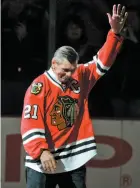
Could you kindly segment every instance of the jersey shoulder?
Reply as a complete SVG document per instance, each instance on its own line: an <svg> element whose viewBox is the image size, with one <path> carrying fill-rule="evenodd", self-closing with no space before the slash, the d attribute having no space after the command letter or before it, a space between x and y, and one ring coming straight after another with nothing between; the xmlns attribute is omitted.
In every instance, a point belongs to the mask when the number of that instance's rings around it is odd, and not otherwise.
<svg viewBox="0 0 140 188"><path fill-rule="evenodd" d="M33 80L27 89L26 92L25 96L37 96L44 95L46 94L48 89L47 84L48 86L47 81L47 79L44 73L40 75Z"/></svg>

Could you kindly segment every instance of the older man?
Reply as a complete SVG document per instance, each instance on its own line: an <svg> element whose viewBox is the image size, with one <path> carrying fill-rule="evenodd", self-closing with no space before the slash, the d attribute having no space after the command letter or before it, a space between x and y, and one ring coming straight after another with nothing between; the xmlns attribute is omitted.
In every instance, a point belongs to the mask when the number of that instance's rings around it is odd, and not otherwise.
<svg viewBox="0 0 140 188"><path fill-rule="evenodd" d="M89 63L77 65L79 59L78 54L71 46L62 46L61 48L57 49L54 55L50 69L35 79L29 87L25 95L23 111L21 123L21 132L24 146L26 153L26 157L25 161L26 171L27 188L55 188L58 183L60 188L86 188L85 178L86 176L86 171L85 164L96 155L96 145L92 123L89 117L88 106L88 95L94 85L96 84L97 80L107 72L113 63L115 59L123 40L121 36L121 32L124 26L127 16L127 12L125 12L125 7L121 7L121 5L113 5L113 15L107 14L111 28L108 34L106 42L93 59Z"/></svg>

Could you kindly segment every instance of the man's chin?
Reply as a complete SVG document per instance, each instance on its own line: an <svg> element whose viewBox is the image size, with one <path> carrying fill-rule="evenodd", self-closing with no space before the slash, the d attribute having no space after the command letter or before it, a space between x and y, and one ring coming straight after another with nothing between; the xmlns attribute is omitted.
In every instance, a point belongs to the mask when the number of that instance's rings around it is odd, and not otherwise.
<svg viewBox="0 0 140 188"><path fill-rule="evenodd" d="M63 83L67 83L69 79L70 78L65 78L64 80L63 78L61 82Z"/></svg>

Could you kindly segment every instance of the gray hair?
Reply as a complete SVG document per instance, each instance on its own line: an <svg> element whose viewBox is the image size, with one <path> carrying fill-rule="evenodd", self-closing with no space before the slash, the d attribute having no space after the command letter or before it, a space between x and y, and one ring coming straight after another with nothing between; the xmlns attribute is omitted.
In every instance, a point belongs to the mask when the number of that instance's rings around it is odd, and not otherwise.
<svg viewBox="0 0 140 188"><path fill-rule="evenodd" d="M58 48L54 54L54 57L53 58L57 61L59 62L57 63L61 63L65 58L67 60L72 64L76 63L79 59L79 55L78 54L75 50L75 49L69 46L63 46L59 48Z"/></svg>

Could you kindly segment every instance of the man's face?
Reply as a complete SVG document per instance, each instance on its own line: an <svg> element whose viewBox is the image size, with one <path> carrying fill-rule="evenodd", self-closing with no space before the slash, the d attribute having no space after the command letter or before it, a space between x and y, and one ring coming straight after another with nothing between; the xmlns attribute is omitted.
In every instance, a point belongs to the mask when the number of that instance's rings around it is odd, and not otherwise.
<svg viewBox="0 0 140 188"><path fill-rule="evenodd" d="M66 83L71 77L75 71L77 67L77 62L76 62L73 64L69 63L69 62L68 60L64 60L60 63L57 63L54 59L52 62L52 66L53 70L56 75L58 79L61 83Z"/></svg>
<svg viewBox="0 0 140 188"><path fill-rule="evenodd" d="M73 40L77 40L81 37L82 33L82 30L79 25L72 22L70 22L67 28L67 34L68 38Z"/></svg>

